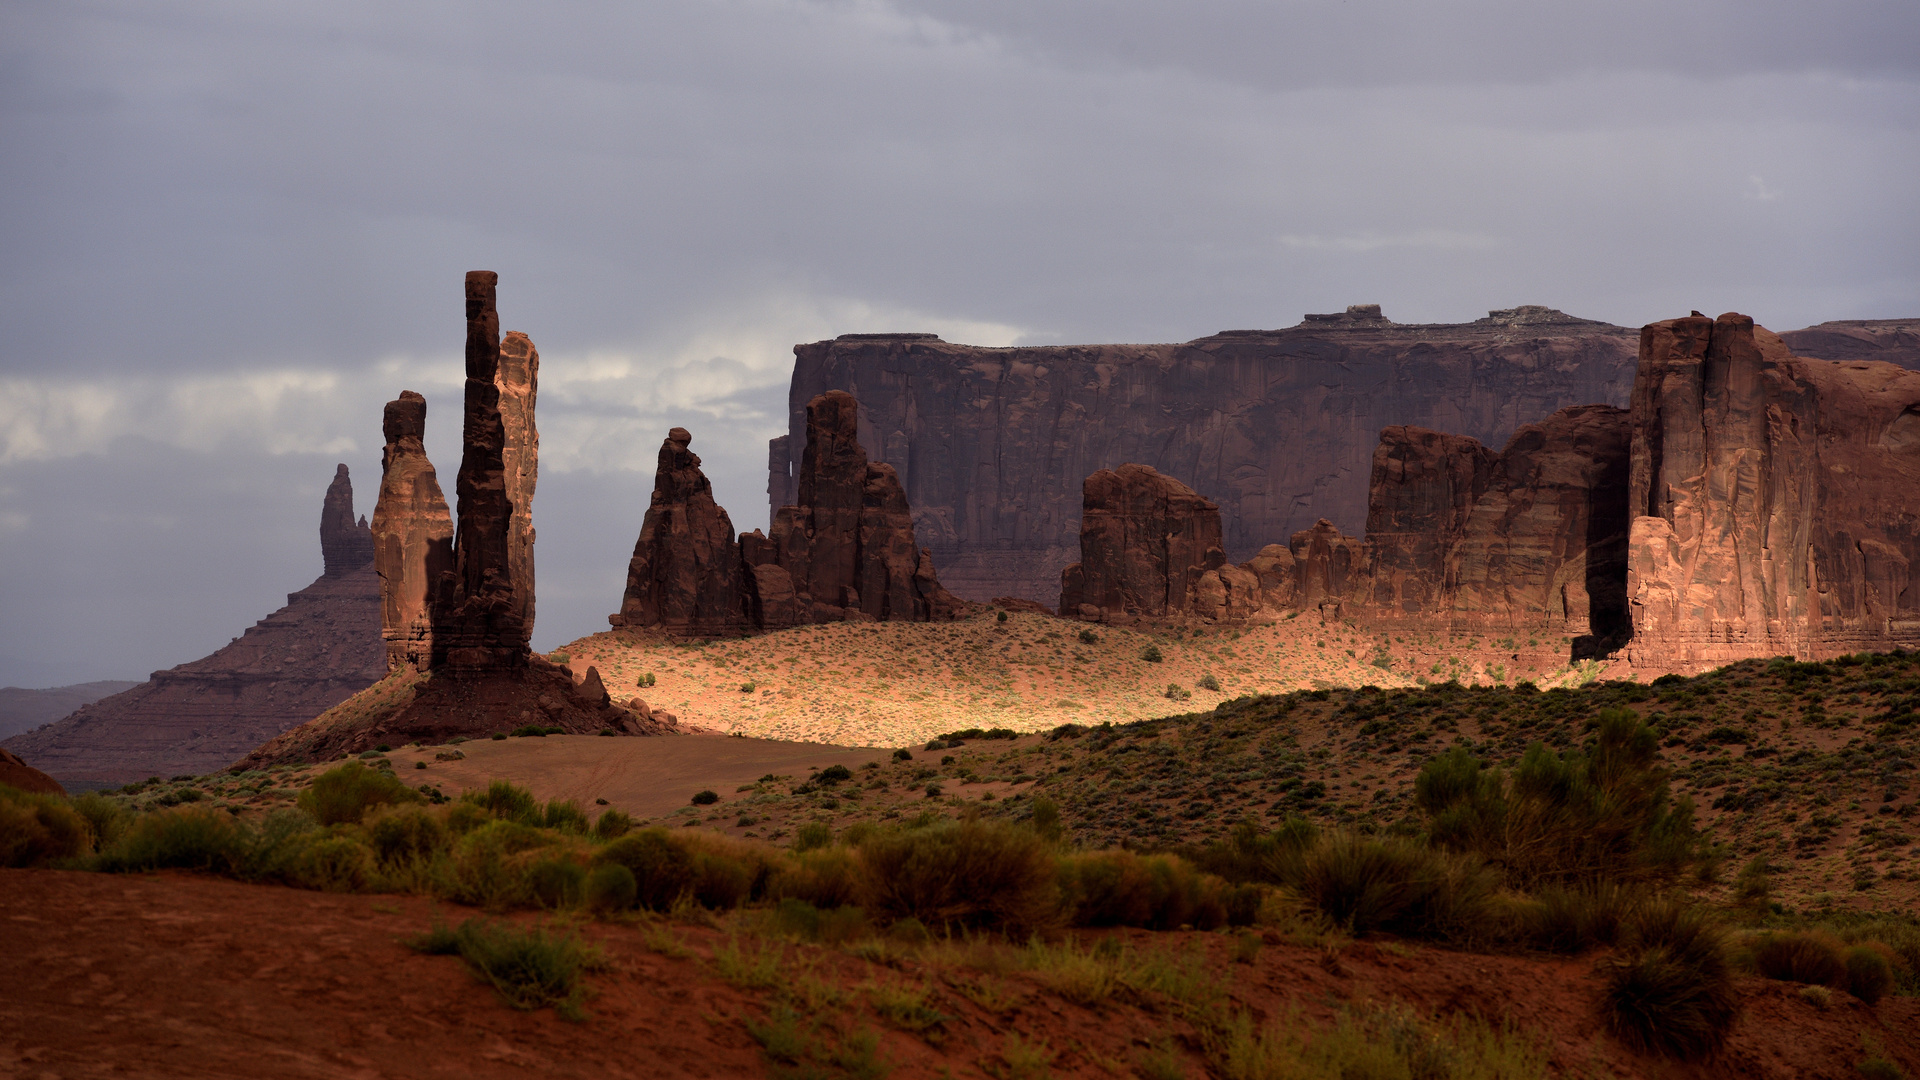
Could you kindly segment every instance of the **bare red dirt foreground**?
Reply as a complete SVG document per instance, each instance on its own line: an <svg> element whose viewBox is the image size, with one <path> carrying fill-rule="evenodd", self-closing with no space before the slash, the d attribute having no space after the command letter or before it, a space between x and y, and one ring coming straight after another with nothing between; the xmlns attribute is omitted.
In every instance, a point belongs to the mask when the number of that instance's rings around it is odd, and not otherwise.
<svg viewBox="0 0 1920 1080"><path fill-rule="evenodd" d="M730 945L724 929L667 922L587 925L585 932L607 952L611 968L594 975L584 1023L510 1008L452 957L415 955L401 940L430 926L434 905L418 897L323 894L187 874L117 876L51 871L0 871L0 1077L182 1076L205 1077L720 1077L769 1075L769 1065L747 1025L768 1015L767 995L721 979L715 953ZM1556 1076L1853 1078L1866 1035L1911 1073L1920 1065L1920 1000L1890 997L1872 1009L1840 993L1822 1010L1784 984L1745 980L1743 1015L1718 1060L1686 1066L1631 1055L1598 1029L1590 961L1467 954L1393 943L1355 943L1338 949L1291 946L1275 933L1252 955L1227 934L1121 932L1132 947L1200 950L1230 981L1232 998L1256 1015L1326 1023L1342 1008L1400 1003L1429 1018L1464 1013L1510 1022L1539 1037ZM1155 1045L1168 1055L1153 1075L1209 1076L1195 1027L1178 1013L1111 999L1091 1007L1074 1004L1013 964L992 973L899 952L887 966L823 947L769 944L784 949L782 981L838 987L833 1000L880 1037L876 1057L898 1077L1014 1075L1007 1048L1046 1046L1052 1076L1128 1076ZM862 988L908 982L924 986L946 1022L935 1041L891 1028L864 1010Z"/></svg>

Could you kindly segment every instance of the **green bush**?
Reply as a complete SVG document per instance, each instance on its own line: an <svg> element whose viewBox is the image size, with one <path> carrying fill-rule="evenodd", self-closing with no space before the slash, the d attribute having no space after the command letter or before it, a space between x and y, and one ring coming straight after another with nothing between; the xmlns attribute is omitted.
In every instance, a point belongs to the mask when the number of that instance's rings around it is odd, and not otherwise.
<svg viewBox="0 0 1920 1080"><path fill-rule="evenodd" d="M871 835L859 849L859 893L865 908L893 919L913 917L930 926L960 926L998 929L1017 934L1042 929L1058 921L1061 904L1053 853L1048 843L1029 828L1001 821L976 820L959 822L945 821L923 828L882 830Z"/></svg>
<svg viewBox="0 0 1920 1080"><path fill-rule="evenodd" d="M564 1019L584 1020L585 972L605 968L604 954L575 934L468 919L456 930L437 922L432 930L408 942L417 951L435 955L458 954L478 977L492 985L509 1004L518 1009L533 1010L550 1004Z"/></svg>
<svg viewBox="0 0 1920 1080"><path fill-rule="evenodd" d="M834 764L821 771L813 778L814 783L831 785L851 779L853 774L844 764Z"/></svg>
<svg viewBox="0 0 1920 1080"><path fill-rule="evenodd" d="M57 795L26 792L0 784L0 867L31 867L84 855L92 849L94 832L87 819L74 809L65 798Z"/></svg>
<svg viewBox="0 0 1920 1080"><path fill-rule="evenodd" d="M796 852L803 852L831 845L833 839L831 827L827 822L813 821L802 824L796 831L792 846Z"/></svg>
<svg viewBox="0 0 1920 1080"><path fill-rule="evenodd" d="M554 800L548 803L545 809L542 823L544 827L583 836L589 829L589 821L586 815L577 804L571 801Z"/></svg>
<svg viewBox="0 0 1920 1080"><path fill-rule="evenodd" d="M462 802L476 806L495 818L535 826L543 823L544 817L536 800L530 792L507 781L497 779L490 782L485 791L468 791L459 798Z"/></svg>
<svg viewBox="0 0 1920 1080"><path fill-rule="evenodd" d="M595 822L593 829L594 835L604 840L615 839L628 833L633 827L633 818L626 812L614 807L603 812Z"/></svg>
<svg viewBox="0 0 1920 1080"><path fill-rule="evenodd" d="M586 877L585 896L587 906L594 912L604 914L628 910L635 905L638 890L636 880L631 870L617 863L603 863L593 867Z"/></svg>
<svg viewBox="0 0 1920 1080"><path fill-rule="evenodd" d="M718 794L709 789L695 793L690 800L691 805L700 806L712 805L718 802L720 798Z"/></svg>
<svg viewBox="0 0 1920 1080"><path fill-rule="evenodd" d="M1244 925L1251 922L1259 900L1259 889L1247 886L1244 893L1216 877L1202 873L1186 861L1167 855L1140 855L1125 851L1107 851L1069 856L1060 862L1060 882L1074 926L1127 926L1166 930L1187 926L1208 931L1225 924Z"/></svg>
<svg viewBox="0 0 1920 1080"><path fill-rule="evenodd" d="M682 897L695 895L700 883L697 861L693 853L680 837L663 828L653 827L634 832L609 843L595 855L595 863L612 863L627 867L636 881L636 900L639 905L658 911L666 910Z"/></svg>
<svg viewBox="0 0 1920 1080"><path fill-rule="evenodd" d="M800 852L783 862L774 873L768 887L768 895L777 899L797 899L824 910L859 903L859 865L855 852L844 847L823 847Z"/></svg>
<svg viewBox="0 0 1920 1080"><path fill-rule="evenodd" d="M1146 662L1153 663L1159 663L1163 661L1164 657L1159 647L1155 644L1150 644L1143 649L1141 655L1141 659Z"/></svg>
<svg viewBox="0 0 1920 1080"><path fill-rule="evenodd" d="M382 866L395 866L423 862L448 848L451 838L441 816L421 806L400 806L375 810L363 823L378 861Z"/></svg>
<svg viewBox="0 0 1920 1080"><path fill-rule="evenodd" d="M1883 953L1869 945L1857 945L1847 948L1841 957L1844 967L1844 989L1869 1005L1878 1003L1895 981L1892 965Z"/></svg>
<svg viewBox="0 0 1920 1080"><path fill-rule="evenodd" d="M542 907L552 909L574 908L584 903L588 873L584 866L564 857L545 858L533 864L527 871L528 888L533 900Z"/></svg>
<svg viewBox="0 0 1920 1080"><path fill-rule="evenodd" d="M336 892L354 893L368 891L376 879L375 854L367 845L350 836L336 835L315 840L307 845L294 861L289 875L294 883L307 888Z"/></svg>
<svg viewBox="0 0 1920 1080"><path fill-rule="evenodd" d="M232 815L206 807L187 805L148 812L130 824L117 842L101 854L96 865L103 870L113 872L137 872L165 868L194 869L238 874L249 866L250 838Z"/></svg>
<svg viewBox="0 0 1920 1080"><path fill-rule="evenodd" d="M526 874L527 859L516 857L556 844L558 838L530 826L504 819L494 821L470 832L456 843L449 858L437 866L437 886L442 895L463 903L492 908L511 906L528 902L531 887Z"/></svg>
<svg viewBox="0 0 1920 1080"><path fill-rule="evenodd" d="M72 798L71 807L86 820L91 832L94 847L103 848L116 841L126 825L129 815L119 802L109 799L94 790Z"/></svg>
<svg viewBox="0 0 1920 1080"><path fill-rule="evenodd" d="M359 761L351 761L321 773L297 799L297 805L321 825L349 824L358 823L369 809L376 806L420 802L423 797L385 770L368 768Z"/></svg>
<svg viewBox="0 0 1920 1080"><path fill-rule="evenodd" d="M1703 910L1664 900L1643 906L1623 929L1621 949L1601 965L1603 1019L1614 1034L1635 1049L1688 1059L1708 1056L1721 1047L1738 1011L1738 999L1727 960L1725 933Z"/></svg>
<svg viewBox="0 0 1920 1080"><path fill-rule="evenodd" d="M1618 939L1621 927L1638 902L1638 894L1621 886L1603 883L1572 887L1548 886L1538 889L1516 908L1513 938L1529 946L1552 953L1577 954L1596 947L1613 945Z"/></svg>
<svg viewBox="0 0 1920 1080"><path fill-rule="evenodd" d="M1509 774L1492 771L1460 747L1428 763L1416 780L1416 805L1429 816L1428 833L1435 845L1475 854L1505 867L1509 881L1519 887L1601 881L1670 881L1700 860L1703 851L1690 800L1670 800L1668 772L1660 760L1657 735L1629 709L1602 709L1587 745L1558 755L1536 742Z"/></svg>
<svg viewBox="0 0 1920 1080"><path fill-rule="evenodd" d="M1340 832L1305 851L1295 888L1306 902L1330 920L1358 935L1382 931L1409 937L1466 940L1489 936L1493 876L1476 861L1442 853L1403 840L1370 838Z"/></svg>
<svg viewBox="0 0 1920 1080"><path fill-rule="evenodd" d="M1753 964L1757 972L1768 979L1843 987L1846 970L1841 954L1840 943L1830 935L1807 932L1769 932L1756 937L1751 946Z"/></svg>

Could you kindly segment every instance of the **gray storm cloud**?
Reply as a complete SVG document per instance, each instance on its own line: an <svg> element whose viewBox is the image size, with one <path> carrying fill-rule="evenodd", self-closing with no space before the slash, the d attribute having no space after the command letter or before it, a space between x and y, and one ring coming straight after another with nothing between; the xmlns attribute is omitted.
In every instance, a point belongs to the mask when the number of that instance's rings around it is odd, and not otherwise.
<svg viewBox="0 0 1920 1080"><path fill-rule="evenodd" d="M741 0L737 2L488 6L348 3L280 8L232 3L14 4L0 11L0 311L8 336L0 376L0 684L131 676L205 654L318 573L317 508L336 459L352 466L363 512L377 487L379 405L405 386L430 397L429 449L444 472L455 468L462 272L498 269L504 325L531 333L543 355L539 646L603 628L644 510L654 452L667 426L687 425L740 529L764 524L764 440L782 427L790 344L844 332L925 328L975 343L1174 340L1373 301L1402 321L1470 319L1491 308L1531 302L1631 325L1689 310L1740 309L1777 328L1920 311L1920 11L1910 3L1206 3Z"/></svg>

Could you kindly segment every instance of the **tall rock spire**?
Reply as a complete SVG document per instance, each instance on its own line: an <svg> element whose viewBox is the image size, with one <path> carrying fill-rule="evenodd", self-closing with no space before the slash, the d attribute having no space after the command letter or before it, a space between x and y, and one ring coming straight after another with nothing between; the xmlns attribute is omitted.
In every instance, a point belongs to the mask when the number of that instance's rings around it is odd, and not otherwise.
<svg viewBox="0 0 1920 1080"><path fill-rule="evenodd" d="M364 567L372 558L372 540L365 521L356 523L353 511L353 495L348 466L341 462L325 495L320 532L325 577L338 578L353 570Z"/></svg>
<svg viewBox="0 0 1920 1080"><path fill-rule="evenodd" d="M452 520L435 471L424 450L423 439L427 406L423 395L408 390L386 405L383 421L385 441L382 482L372 526L375 568L380 579L382 630L389 672L407 668L425 672L431 663L433 639L433 619L430 604L434 585L452 571Z"/></svg>

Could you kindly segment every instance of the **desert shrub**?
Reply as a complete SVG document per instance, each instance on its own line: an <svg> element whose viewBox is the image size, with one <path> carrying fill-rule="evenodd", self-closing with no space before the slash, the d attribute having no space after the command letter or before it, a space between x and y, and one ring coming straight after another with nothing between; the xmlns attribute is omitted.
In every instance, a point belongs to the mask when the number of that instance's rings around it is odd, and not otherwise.
<svg viewBox="0 0 1920 1080"><path fill-rule="evenodd" d="M1061 903L1052 850L1032 829L1002 821L941 822L924 828L883 830L871 835L859 849L859 894L864 908L891 918L915 917L929 926L971 926L1019 932L1043 928L1057 920Z"/></svg>
<svg viewBox="0 0 1920 1080"><path fill-rule="evenodd" d="M129 816L121 804L105 797L98 792L90 791L73 798L71 804L73 810L86 820L91 833L94 848L103 848L113 843L124 829Z"/></svg>
<svg viewBox="0 0 1920 1080"><path fill-rule="evenodd" d="M585 972L603 969L607 963L599 950L576 935L538 927L526 928L469 918L456 930L437 922L432 930L408 942L417 951L435 955L459 955L480 980L490 983L512 1007L530 1011L550 1004L565 1019L584 1020Z"/></svg>
<svg viewBox="0 0 1920 1080"><path fill-rule="evenodd" d="M585 879L585 898L587 906L594 912L604 914L627 910L635 905L638 890L636 880L631 870L619 863L602 863L593 867Z"/></svg>
<svg viewBox="0 0 1920 1080"><path fill-rule="evenodd" d="M1429 816L1428 833L1434 844L1456 851L1475 853L1504 867L1515 885L1633 880L1671 880L1697 861L1703 852L1690 800L1670 800L1668 774L1660 759L1657 736L1630 709L1602 709L1587 745L1557 755L1536 742L1508 774L1489 770L1460 747L1430 762L1416 780L1416 805Z"/></svg>
<svg viewBox="0 0 1920 1080"><path fill-rule="evenodd" d="M713 805L719 801L720 796L709 788L696 793L690 798L690 803L696 806Z"/></svg>
<svg viewBox="0 0 1920 1080"><path fill-rule="evenodd" d="M636 901L639 905L663 912L683 895L690 893L694 884L693 858L671 833L662 828L654 827L633 832L609 843L595 855L595 863L613 863L626 867L632 874L636 883Z"/></svg>
<svg viewBox="0 0 1920 1080"><path fill-rule="evenodd" d="M1491 874L1475 860L1444 854L1404 840L1371 838L1340 832L1305 850L1294 886L1303 900L1327 918L1357 934L1385 931L1409 937L1466 940L1488 935L1494 884Z"/></svg>
<svg viewBox="0 0 1920 1080"><path fill-rule="evenodd" d="M1215 876L1204 874L1185 861L1169 855L1139 855L1119 849L1067 857L1060 862L1060 885L1074 926L1128 926L1167 930L1189 925L1199 930L1212 930L1233 920L1237 926L1249 923L1258 906L1258 890L1249 887L1254 899L1250 907L1243 900L1229 912L1229 897L1240 899L1236 889ZM1236 922L1229 915L1243 916Z"/></svg>
<svg viewBox="0 0 1920 1080"><path fill-rule="evenodd" d="M480 808L495 818L530 825L539 825L544 819L539 806L530 792L507 781L497 779L492 781L484 791L469 791L460 796L460 801Z"/></svg>
<svg viewBox="0 0 1920 1080"><path fill-rule="evenodd" d="M595 863L615 863L627 867L635 877L637 903L654 910L665 910L685 896L711 908L733 908L764 892L772 868L765 855L755 847L714 834L687 835L656 827L633 832L606 845L595 856Z"/></svg>
<svg viewBox="0 0 1920 1080"><path fill-rule="evenodd" d="M768 912L768 924L778 932L822 944L837 945L863 938L871 932L863 910L852 905L822 908L791 895L782 899Z"/></svg>
<svg viewBox="0 0 1920 1080"><path fill-rule="evenodd" d="M1215 675L1208 673L1199 679L1197 685L1211 692L1221 692L1221 685Z"/></svg>
<svg viewBox="0 0 1920 1080"><path fill-rule="evenodd" d="M1846 970L1838 940L1823 932L1766 932L1751 942L1752 963L1759 974L1769 979L1843 987Z"/></svg>
<svg viewBox="0 0 1920 1080"><path fill-rule="evenodd" d="M1637 1050L1695 1059L1713 1053L1722 1045L1739 1007L1727 958L1725 932L1702 910L1668 900L1645 905L1624 925L1620 950L1602 964L1602 1018L1615 1035Z"/></svg>
<svg viewBox="0 0 1920 1080"><path fill-rule="evenodd" d="M497 820L470 832L455 844L449 858L437 866L436 889L444 896L463 903L493 908L525 903L531 894L526 874L526 860L515 857L554 844L557 838L532 827L510 820Z"/></svg>
<svg viewBox="0 0 1920 1080"><path fill-rule="evenodd" d="M1832 929L1844 941L1850 944L1871 944L1889 958L1892 964L1895 991L1907 996L1920 996L1920 921L1911 916L1876 915L1861 917L1851 917L1833 924Z"/></svg>
<svg viewBox="0 0 1920 1080"><path fill-rule="evenodd" d="M1618 938L1622 922L1628 918L1638 900L1638 893L1617 885L1603 883L1573 887L1547 886L1538 889L1514 911L1513 938L1531 947L1554 953L1576 954L1595 947L1613 945Z"/></svg>
<svg viewBox="0 0 1920 1080"><path fill-rule="evenodd" d="M821 847L801 852L782 862L773 874L768 886L768 895L778 899L794 899L825 909L857 904L859 896L859 863L854 851L844 847Z"/></svg>
<svg viewBox="0 0 1920 1080"><path fill-rule="evenodd" d="M1081 644L1092 645L1097 644L1100 640L1097 634L1089 629L1081 629L1078 633L1077 637Z"/></svg>
<svg viewBox="0 0 1920 1080"><path fill-rule="evenodd" d="M563 857L541 859L527 869L528 889L534 901L544 908L555 909L577 907L584 901L588 874L586 868L579 863Z"/></svg>
<svg viewBox="0 0 1920 1080"><path fill-rule="evenodd" d="M232 815L205 807L190 805L153 811L134 820L116 843L100 855L96 865L102 870L113 872L136 872L164 868L196 869L233 873L249 865L250 838Z"/></svg>
<svg viewBox="0 0 1920 1080"><path fill-rule="evenodd" d="M819 772L813 779L815 783L830 785L852 779L852 772L843 764L834 764Z"/></svg>
<svg viewBox="0 0 1920 1080"><path fill-rule="evenodd" d="M423 797L386 771L368 768L359 761L350 761L319 775L297 799L297 805L321 825L358 823L369 809L376 806L418 802Z"/></svg>
<svg viewBox="0 0 1920 1080"><path fill-rule="evenodd" d="M792 846L796 852L803 852L827 846L832 843L832 830L828 823L821 821L803 823L796 831Z"/></svg>
<svg viewBox="0 0 1920 1080"><path fill-rule="evenodd" d="M1842 956L1844 968L1844 986L1851 994L1870 1005L1878 1002L1894 984L1893 966L1882 952L1869 945L1856 945L1846 949Z"/></svg>
<svg viewBox="0 0 1920 1080"><path fill-rule="evenodd" d="M73 808L63 796L26 792L0 784L0 867L32 867L83 855L92 849L94 832L87 819Z"/></svg>
<svg viewBox="0 0 1920 1080"><path fill-rule="evenodd" d="M439 815L421 806L399 806L375 810L363 824L379 863L385 866L395 866L427 860L448 847L450 840L448 829Z"/></svg>
<svg viewBox="0 0 1920 1080"><path fill-rule="evenodd" d="M1294 885L1303 874L1305 853L1320 841L1318 828L1305 818L1292 815L1273 831L1263 832L1246 820L1233 827L1226 840L1183 852L1187 858L1201 868L1229 881Z"/></svg>
<svg viewBox="0 0 1920 1080"><path fill-rule="evenodd" d="M577 804L571 801L554 800L547 804L544 811L542 823L544 827L583 836L589 830L589 822L586 815Z"/></svg>
<svg viewBox="0 0 1920 1080"><path fill-rule="evenodd" d="M900 748L893 751L891 759L896 762L907 762L913 760L911 751L905 748Z"/></svg>
<svg viewBox="0 0 1920 1080"><path fill-rule="evenodd" d="M624 811L615 808L604 811L594 823L593 834L602 839L611 840L624 835L633 828L633 818Z"/></svg>
<svg viewBox="0 0 1920 1080"><path fill-rule="evenodd" d="M1342 1011L1331 1026L1314 1025L1295 1012L1272 1016L1258 1025L1247 1012L1235 1011L1210 1028L1204 1046L1219 1075L1232 1080L1407 1078L1411 1080L1443 1080L1450 1077L1500 1079L1548 1075L1548 1047L1514 1027L1491 1025L1476 1017L1458 1014L1447 1020L1426 1020L1402 1004L1373 1009Z"/></svg>
<svg viewBox="0 0 1920 1080"><path fill-rule="evenodd" d="M1164 657L1162 652L1156 644L1149 644L1143 650L1141 654L1141 660L1151 663L1159 663L1163 661Z"/></svg>
<svg viewBox="0 0 1920 1080"><path fill-rule="evenodd" d="M313 889L348 893L368 891L376 879L375 855L372 849L354 837L342 835L319 838L307 844L292 864L289 876L294 884Z"/></svg>

